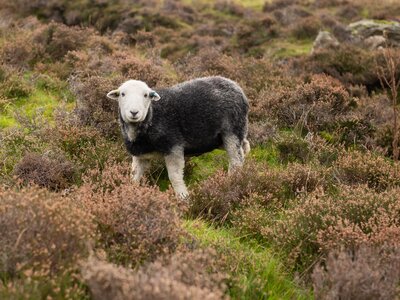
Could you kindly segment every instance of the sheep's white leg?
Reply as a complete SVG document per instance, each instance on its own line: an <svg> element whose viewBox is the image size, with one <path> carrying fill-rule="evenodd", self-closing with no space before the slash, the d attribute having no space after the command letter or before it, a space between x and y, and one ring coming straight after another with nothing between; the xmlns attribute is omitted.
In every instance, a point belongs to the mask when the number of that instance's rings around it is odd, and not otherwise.
<svg viewBox="0 0 400 300"><path fill-rule="evenodd" d="M132 162L131 175L131 179L135 182L140 182L141 179L145 172L148 168L149 167L149 163L147 160L143 159L140 158L136 156L132 156Z"/></svg>
<svg viewBox="0 0 400 300"><path fill-rule="evenodd" d="M229 135L224 137L223 136L223 141L224 147L227 152L229 160L228 174L229 173L236 167L239 167L243 165L244 161L244 153L243 148L238 138L234 135Z"/></svg>
<svg viewBox="0 0 400 300"><path fill-rule="evenodd" d="M184 172L184 166L185 164L183 150L180 148L175 148L171 153L165 156L166 167L168 172L168 176L170 180L174 190L177 195L184 199L188 196L188 191L183 178Z"/></svg>
<svg viewBox="0 0 400 300"><path fill-rule="evenodd" d="M249 141L246 139L244 139L242 143L242 146L244 153L245 156L249 153L251 149Z"/></svg>

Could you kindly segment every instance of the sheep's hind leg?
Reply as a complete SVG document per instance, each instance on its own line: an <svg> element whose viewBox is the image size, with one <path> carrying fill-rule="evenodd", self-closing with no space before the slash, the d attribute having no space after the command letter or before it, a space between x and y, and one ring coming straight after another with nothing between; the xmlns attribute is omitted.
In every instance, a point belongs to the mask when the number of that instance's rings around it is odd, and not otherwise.
<svg viewBox="0 0 400 300"><path fill-rule="evenodd" d="M245 138L242 143L242 146L244 153L245 156L249 153L251 149L249 141Z"/></svg>
<svg viewBox="0 0 400 300"><path fill-rule="evenodd" d="M132 181L137 182L139 183L145 172L148 169L149 165L149 161L144 159L142 159L136 156L132 156L132 160L131 177Z"/></svg>
<svg viewBox="0 0 400 300"><path fill-rule="evenodd" d="M183 178L185 161L184 160L184 154L182 148L175 148L171 153L165 156L166 167L168 172L168 176L174 189L175 193L183 199L187 198L188 194L188 191Z"/></svg>
<svg viewBox="0 0 400 300"><path fill-rule="evenodd" d="M224 147L227 152L229 158L229 162L228 173L232 172L236 167L240 167L243 165L244 161L244 151L242 146L242 142L239 140L237 136L233 135L229 135L224 137L223 138L223 143Z"/></svg>

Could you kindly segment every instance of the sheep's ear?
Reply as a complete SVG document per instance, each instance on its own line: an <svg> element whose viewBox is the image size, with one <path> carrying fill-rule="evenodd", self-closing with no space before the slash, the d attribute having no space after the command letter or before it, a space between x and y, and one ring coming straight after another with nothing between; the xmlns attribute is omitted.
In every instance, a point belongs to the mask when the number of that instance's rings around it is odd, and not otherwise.
<svg viewBox="0 0 400 300"><path fill-rule="evenodd" d="M114 90L110 91L107 95L107 97L113 100L118 100L120 93L118 90Z"/></svg>
<svg viewBox="0 0 400 300"><path fill-rule="evenodd" d="M152 90L149 94L151 100L156 101L160 100L160 98L161 98L157 92L153 91Z"/></svg>

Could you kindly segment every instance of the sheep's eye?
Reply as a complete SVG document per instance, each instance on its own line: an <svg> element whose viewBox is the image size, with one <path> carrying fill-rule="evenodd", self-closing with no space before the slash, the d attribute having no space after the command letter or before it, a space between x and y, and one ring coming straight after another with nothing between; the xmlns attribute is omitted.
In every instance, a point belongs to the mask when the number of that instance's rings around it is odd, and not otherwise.
<svg viewBox="0 0 400 300"><path fill-rule="evenodd" d="M147 98L148 96L147 92L146 94L145 92L144 97Z"/></svg>
<svg viewBox="0 0 400 300"><path fill-rule="evenodd" d="M122 91L121 96L124 97L125 95L124 91L123 93Z"/></svg>

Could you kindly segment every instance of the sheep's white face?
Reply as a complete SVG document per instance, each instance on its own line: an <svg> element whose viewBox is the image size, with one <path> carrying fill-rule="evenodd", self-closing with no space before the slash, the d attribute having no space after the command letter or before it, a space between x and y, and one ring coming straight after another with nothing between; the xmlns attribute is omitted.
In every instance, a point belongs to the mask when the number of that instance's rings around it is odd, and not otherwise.
<svg viewBox="0 0 400 300"><path fill-rule="evenodd" d="M129 80L124 83L116 90L110 91L107 95L108 98L118 101L121 114L123 120L128 123L142 122L146 118L151 101L157 101L161 98L157 93L148 87L146 83L136 80Z"/></svg>

